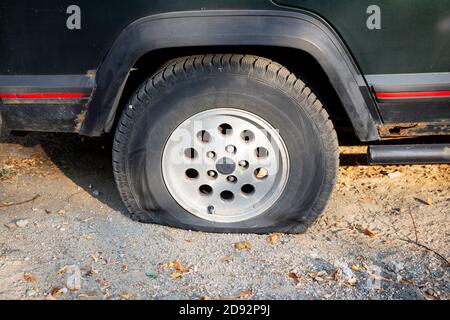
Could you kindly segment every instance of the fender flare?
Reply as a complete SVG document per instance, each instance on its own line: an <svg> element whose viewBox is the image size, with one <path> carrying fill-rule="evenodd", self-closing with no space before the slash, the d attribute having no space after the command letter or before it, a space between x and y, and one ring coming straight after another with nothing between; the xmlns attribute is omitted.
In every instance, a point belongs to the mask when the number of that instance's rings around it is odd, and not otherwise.
<svg viewBox="0 0 450 320"><path fill-rule="evenodd" d="M169 48L249 45L293 48L305 51L316 59L328 76L331 83L337 92L359 138L363 141L372 141L380 139L377 128L380 121L374 101L366 82L351 55L338 35L323 19L310 13L262 10L233 10L221 11L197 11L159 14L137 20L124 29L115 42L98 69L96 78L97 86L80 133L86 135L99 135L110 128L114 120L121 94L130 70L141 56L155 50Z"/></svg>

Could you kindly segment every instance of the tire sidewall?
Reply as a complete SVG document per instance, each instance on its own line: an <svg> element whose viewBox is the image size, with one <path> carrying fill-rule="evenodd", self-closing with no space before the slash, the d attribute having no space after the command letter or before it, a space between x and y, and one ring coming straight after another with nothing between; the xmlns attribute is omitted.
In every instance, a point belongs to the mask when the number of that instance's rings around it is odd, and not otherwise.
<svg viewBox="0 0 450 320"><path fill-rule="evenodd" d="M138 102L139 106L133 106L140 111L137 115L128 142L126 156L126 172L130 183L132 195L142 212L148 213L154 222L190 229L217 232L249 232L264 233L275 229L287 231L297 224L305 225L317 215L317 205L323 186L331 182L326 180L327 159L324 155L324 143L320 130L311 116L307 98L300 101L290 92L265 79L260 79L241 74L227 73L210 73L210 74L178 80L158 89L158 93L150 103ZM278 130L287 147L290 164L289 175L285 190L273 206L261 215L245 221L234 223L221 223L204 220L188 212L179 205L170 194L165 184L162 173L162 156L165 145L174 130L186 120L198 113L215 108L230 108L248 111L262 118Z"/></svg>

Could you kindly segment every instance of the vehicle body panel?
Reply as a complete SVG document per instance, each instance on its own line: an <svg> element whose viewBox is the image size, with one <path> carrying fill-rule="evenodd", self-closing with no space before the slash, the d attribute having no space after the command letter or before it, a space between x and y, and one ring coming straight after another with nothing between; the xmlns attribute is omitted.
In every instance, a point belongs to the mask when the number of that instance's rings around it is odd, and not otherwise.
<svg viewBox="0 0 450 320"><path fill-rule="evenodd" d="M184 1L177 0L155 1L136 0L99 2L84 0L44 0L34 3L24 0L3 0L0 6L0 120L9 129L80 132L89 135L98 135L110 128L123 87L133 62L149 51L164 48L180 48L194 45L204 47L212 46L247 45L270 46L288 46L311 53L323 67L341 99L360 140L377 140L390 130L384 128L413 123L422 129L421 134L434 134L445 130L436 129L435 122L440 128L450 123L450 96L421 96L404 99L382 99L383 94L440 90L450 92L450 26L450 0L437 1L432 3L419 0L392 1L382 0L279 0L275 1L237 0L208 1L204 0ZM64 95L73 91L83 92L86 88L76 82L54 87L55 80L65 76L69 79L89 78L88 95L79 100L63 100ZM10 92L24 92L55 92L63 95L54 100L5 99ZM328 42L320 38L324 35L306 36L305 25L291 23L288 16L309 17L318 30L327 28ZM72 3L81 7L81 30L70 30L66 27L67 9ZM372 4L381 8L381 30L369 30L366 25L369 15L367 10ZM41 109L43 121L48 117L50 124L24 125L38 114L33 108ZM144 21L149 24L139 30L145 34L137 34L133 27ZM439 73L439 86L435 87L431 82L434 73ZM325 42L337 45L335 49L322 50ZM269 20L263 17L268 15L286 18ZM341 55L341 61L331 54L333 50ZM337 72L347 65L347 73ZM252 21L246 21L245 15L252 17ZM164 15L175 19L160 19ZM28 79L15 86L20 79ZM61 110L53 112L58 104Z"/></svg>
<svg viewBox="0 0 450 320"><path fill-rule="evenodd" d="M433 1L413 0L338 0L276 0L275 2L311 11L325 18L332 25L345 41L362 71L364 75L377 74L431 73L442 72L450 72L450 9L450 0ZM381 11L381 30L370 30L365 26L369 15L366 10L375 4Z"/></svg>
<svg viewBox="0 0 450 320"><path fill-rule="evenodd" d="M211 1L205 0L182 1L178 0L149 1L141 0L110 0L106 3L86 0L69 1L65 0L44 0L34 3L24 0L3 0L0 6L0 74L83 74L88 70L97 69L102 59L122 31L129 25L138 19L160 13L181 11L218 10L295 10L295 7L315 13L329 22L340 35L350 49L363 74L378 74L450 72L450 0L433 1L413 0L392 1L386 0L279 0L275 2L293 7L281 7L270 1L244 0ZM66 29L66 8L74 3L82 8L82 29L74 31ZM367 15L366 10L371 5L378 5L381 9L381 30L369 30L366 26ZM30 50L31 44L34 50Z"/></svg>

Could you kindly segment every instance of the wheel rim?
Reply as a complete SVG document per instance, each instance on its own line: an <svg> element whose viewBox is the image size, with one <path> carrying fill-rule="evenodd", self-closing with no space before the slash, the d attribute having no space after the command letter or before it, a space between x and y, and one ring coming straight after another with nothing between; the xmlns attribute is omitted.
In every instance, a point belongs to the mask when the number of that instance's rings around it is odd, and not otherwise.
<svg viewBox="0 0 450 320"><path fill-rule="evenodd" d="M280 197L286 185L289 171L289 155L284 142L278 132L269 123L253 113L237 109L221 108L199 113L186 120L174 130L164 147L162 161L162 172L164 181L169 192L178 204L193 215L209 221L228 223L244 221L260 215L272 207Z"/></svg>

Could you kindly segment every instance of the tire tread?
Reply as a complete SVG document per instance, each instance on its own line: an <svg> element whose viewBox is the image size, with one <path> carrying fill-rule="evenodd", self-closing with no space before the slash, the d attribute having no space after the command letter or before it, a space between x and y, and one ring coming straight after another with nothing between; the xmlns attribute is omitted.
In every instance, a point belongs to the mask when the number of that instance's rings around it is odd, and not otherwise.
<svg viewBox="0 0 450 320"><path fill-rule="evenodd" d="M125 153L127 149L128 139L133 128L133 121L144 111L145 105L150 105L162 88L175 85L178 81L190 79L200 74L227 71L250 76L268 82L297 100L299 107L302 107L315 125L318 133L322 137L324 152L324 160L327 164L324 176L327 183L322 183L322 189L311 210L315 214L310 214L307 218L297 221L283 232L296 233L305 231L317 218L324 209L333 190L339 164L339 151L337 135L329 115L322 103L305 83L294 74L281 65L268 59L251 55L227 54L207 54L176 58L167 62L152 76L145 81L136 91L131 98L120 119L114 140L113 153L113 170L118 190L132 218L144 222L153 222L151 215L144 212L133 198L132 190L127 178Z"/></svg>

